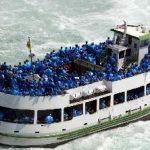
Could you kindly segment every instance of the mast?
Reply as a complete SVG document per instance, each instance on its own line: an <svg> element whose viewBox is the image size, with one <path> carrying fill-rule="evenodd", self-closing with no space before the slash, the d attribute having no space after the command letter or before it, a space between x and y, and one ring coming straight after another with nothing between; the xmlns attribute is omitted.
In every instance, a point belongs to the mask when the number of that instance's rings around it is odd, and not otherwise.
<svg viewBox="0 0 150 150"><path fill-rule="evenodd" d="M34 80L34 75L33 62L33 57L35 56L33 52L32 54L31 43L30 37L28 37L27 46L27 47L29 50L29 55L31 64L31 68L33 80Z"/></svg>
<svg viewBox="0 0 150 150"><path fill-rule="evenodd" d="M125 43L125 41L127 30L127 25L126 21L123 20L124 24L123 25L124 29L124 33L120 43L123 47Z"/></svg>

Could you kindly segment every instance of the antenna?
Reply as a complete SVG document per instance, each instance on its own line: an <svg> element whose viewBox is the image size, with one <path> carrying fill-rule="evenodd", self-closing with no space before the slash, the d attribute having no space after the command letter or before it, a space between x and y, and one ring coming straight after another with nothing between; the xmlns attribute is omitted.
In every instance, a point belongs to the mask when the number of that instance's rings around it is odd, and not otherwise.
<svg viewBox="0 0 150 150"><path fill-rule="evenodd" d="M123 20L124 24L123 25L124 29L124 33L122 38L120 44L123 45L125 44L125 40L127 31L127 25L126 21Z"/></svg>

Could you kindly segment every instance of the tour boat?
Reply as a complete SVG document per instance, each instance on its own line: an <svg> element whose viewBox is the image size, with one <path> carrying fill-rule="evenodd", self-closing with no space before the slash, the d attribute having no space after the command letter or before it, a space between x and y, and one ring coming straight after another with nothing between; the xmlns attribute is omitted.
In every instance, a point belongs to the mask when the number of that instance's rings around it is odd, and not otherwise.
<svg viewBox="0 0 150 150"><path fill-rule="evenodd" d="M127 25L125 21L123 25L118 25L111 30L114 34L112 40L109 37L105 42L101 42L96 44L87 42L80 46L76 44L74 47L62 47L58 50L47 53L43 60L33 58L33 54L31 50L31 45L30 38L26 46L29 48L31 61L27 60L12 67L5 62L0 65L0 144L2 145L18 147L53 147L63 143L95 133L125 125L140 120L148 120L150 117L150 35L150 28L143 25Z"/></svg>

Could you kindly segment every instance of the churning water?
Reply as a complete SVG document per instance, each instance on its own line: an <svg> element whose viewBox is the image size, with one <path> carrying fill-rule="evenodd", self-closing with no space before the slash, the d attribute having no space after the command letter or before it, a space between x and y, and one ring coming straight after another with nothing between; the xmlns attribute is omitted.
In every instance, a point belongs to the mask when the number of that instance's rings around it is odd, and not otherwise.
<svg viewBox="0 0 150 150"><path fill-rule="evenodd" d="M122 20L126 20L130 24L136 23L137 24L141 24L150 25L150 0L78 0L11 0L0 0L0 62L6 61L10 64L15 64L28 58L28 49L25 47L28 35L30 36L32 41L32 47L37 58L42 58L48 52L54 49L59 49L60 46L72 46L77 43L82 44L87 40L97 42L103 41L106 37L111 35L109 29L122 22ZM96 134L76 140L56 148L56 150L62 150L60 149L71 150L121 150L149 150L150 144L150 122L138 122L125 127L116 129L109 131Z"/></svg>

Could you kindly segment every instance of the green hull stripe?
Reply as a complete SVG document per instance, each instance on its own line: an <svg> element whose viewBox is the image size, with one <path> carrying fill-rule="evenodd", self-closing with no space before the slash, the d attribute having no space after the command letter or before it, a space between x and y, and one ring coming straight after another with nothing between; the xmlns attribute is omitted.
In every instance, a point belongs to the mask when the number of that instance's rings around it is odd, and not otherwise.
<svg viewBox="0 0 150 150"><path fill-rule="evenodd" d="M81 137L87 135L98 132L104 130L120 125L134 121L150 114L150 108L147 108L145 109L132 114L128 115L115 119L105 122L101 124L98 124L93 126L78 130L73 132L67 133L58 137L59 140L69 140Z"/></svg>

